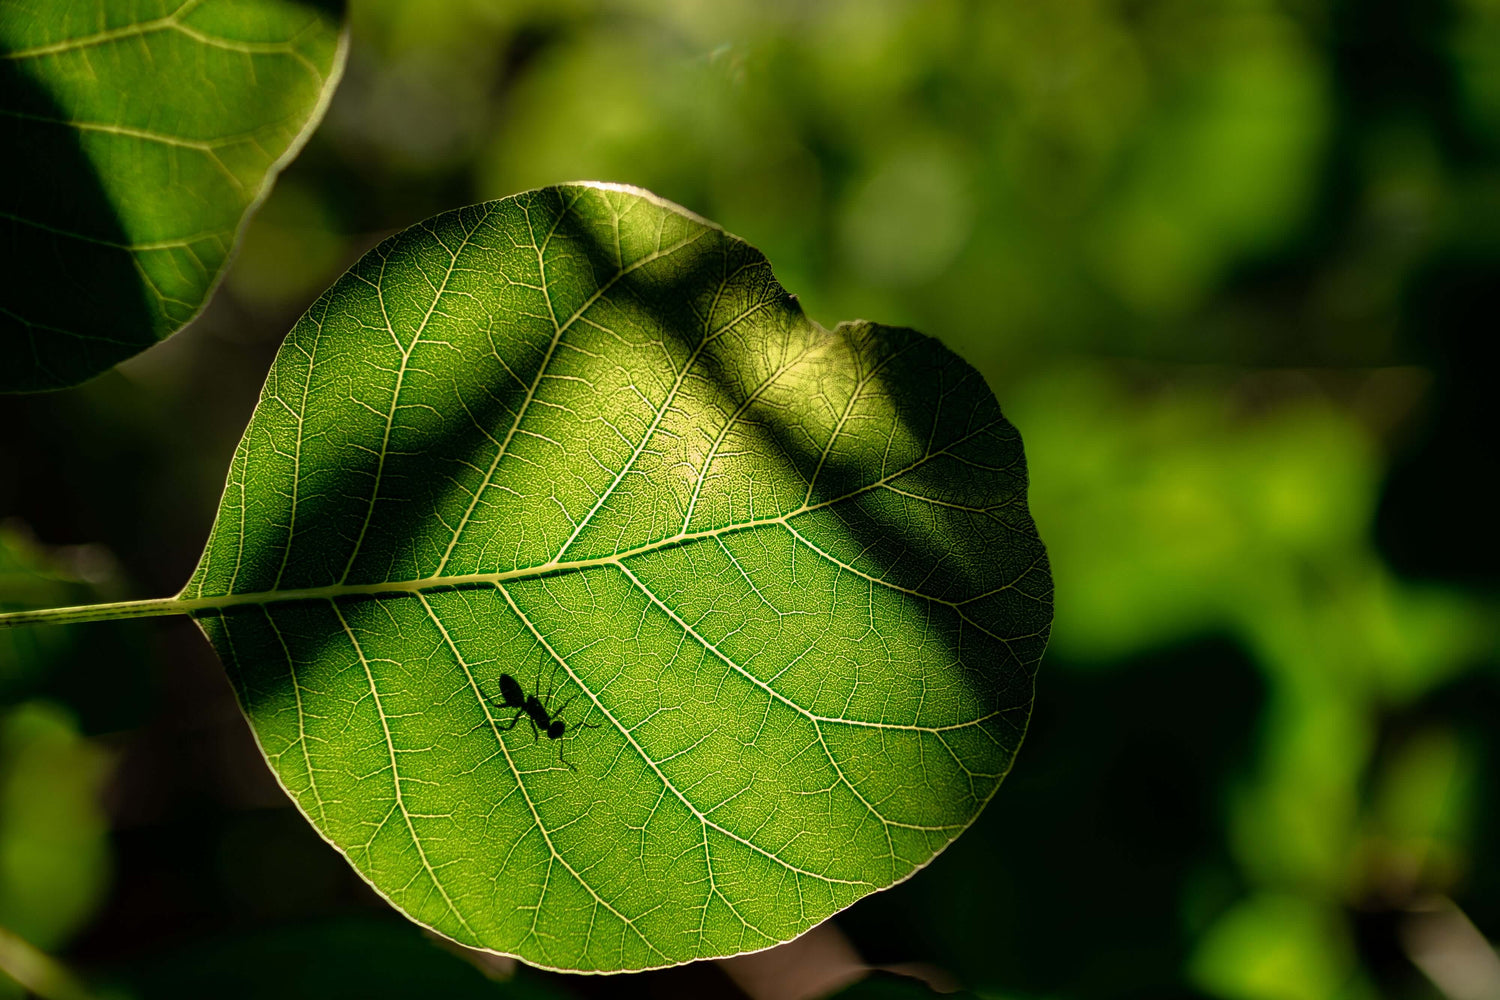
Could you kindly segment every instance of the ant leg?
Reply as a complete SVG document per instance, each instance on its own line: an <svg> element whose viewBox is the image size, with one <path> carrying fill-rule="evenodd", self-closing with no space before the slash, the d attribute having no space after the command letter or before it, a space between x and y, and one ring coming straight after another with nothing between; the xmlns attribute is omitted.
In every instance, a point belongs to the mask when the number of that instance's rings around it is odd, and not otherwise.
<svg viewBox="0 0 1500 1000"><path fill-rule="evenodd" d="M542 662L538 661L536 684L534 689L537 695L540 696L543 677ZM551 667L555 673L556 667L554 662ZM549 680L552 675L549 674Z"/></svg>
<svg viewBox="0 0 1500 1000"><path fill-rule="evenodd" d="M577 770L576 766L570 762L566 760L563 754L563 746L564 740L558 740L559 754L559 762L575 773Z"/></svg>
<svg viewBox="0 0 1500 1000"><path fill-rule="evenodd" d="M581 692L576 692L555 711L552 715L554 719L560 718L563 713L578 697ZM600 728L600 725L583 722L578 723L569 723L569 728L586 728L595 729Z"/></svg>
<svg viewBox="0 0 1500 1000"><path fill-rule="evenodd" d="M518 712L516 716L512 717L509 723L501 724L496 724L493 718L488 716L465 733L465 736L469 735L478 730L487 726L493 726L500 731L508 731L515 726L521 713Z"/></svg>
<svg viewBox="0 0 1500 1000"><path fill-rule="evenodd" d="M561 717L562 713L576 700L580 692L575 692L572 696L567 699L561 706L551 713L554 718Z"/></svg>
<svg viewBox="0 0 1500 1000"><path fill-rule="evenodd" d="M554 668L549 679L549 685L545 696L541 700L543 705L547 706L552 703L557 690L557 668L555 663ZM559 715L561 710L548 712L554 719Z"/></svg>

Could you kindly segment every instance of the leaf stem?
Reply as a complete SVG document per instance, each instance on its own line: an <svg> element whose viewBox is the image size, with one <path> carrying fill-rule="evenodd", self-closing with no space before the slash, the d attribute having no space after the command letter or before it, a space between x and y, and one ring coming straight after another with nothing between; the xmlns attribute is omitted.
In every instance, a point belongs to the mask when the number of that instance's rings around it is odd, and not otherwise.
<svg viewBox="0 0 1500 1000"><path fill-rule="evenodd" d="M184 614L193 610L192 604L175 597L158 599L105 603L79 606L0 613L0 628L32 625L73 623Z"/></svg>

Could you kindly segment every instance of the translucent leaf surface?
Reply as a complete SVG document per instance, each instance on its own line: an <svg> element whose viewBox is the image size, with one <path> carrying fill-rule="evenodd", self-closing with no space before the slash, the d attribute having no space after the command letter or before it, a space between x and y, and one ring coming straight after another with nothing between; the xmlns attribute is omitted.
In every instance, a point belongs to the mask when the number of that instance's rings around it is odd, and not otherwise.
<svg viewBox="0 0 1500 1000"><path fill-rule="evenodd" d="M183 595L227 665L264 752L302 811L378 890L412 918L456 940L554 968L607 971L644 968L762 948L793 937L865 894L907 877L960 833L994 793L1022 738L1051 615L1051 576L1026 505L1022 445L979 374L934 340L912 331L854 322L830 332L807 319L752 246L640 190L568 185L451 212L391 238L365 256L310 309L285 341L234 461L218 519L198 570ZM555 741L502 700L502 673L567 726Z"/></svg>
<svg viewBox="0 0 1500 1000"><path fill-rule="evenodd" d="M0 239L7 263L0 271L0 392L68 386L93 376L180 328L198 312L221 275L243 220L268 191L272 179L318 121L342 66L343 50L331 4L273 0L10 0L0 7Z"/></svg>

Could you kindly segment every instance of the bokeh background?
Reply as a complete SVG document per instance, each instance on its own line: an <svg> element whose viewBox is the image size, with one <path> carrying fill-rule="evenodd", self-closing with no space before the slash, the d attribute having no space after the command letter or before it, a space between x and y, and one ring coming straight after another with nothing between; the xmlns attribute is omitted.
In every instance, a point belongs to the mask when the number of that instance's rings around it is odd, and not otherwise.
<svg viewBox="0 0 1500 1000"><path fill-rule="evenodd" d="M591 178L644 185L758 245L817 321L866 318L934 333L982 370L1024 437L1032 470L1032 507L1054 562L1058 613L1030 734L1013 774L976 825L923 873L840 914L834 924L865 962L920 970L929 982L999 998L1214 997L1235 1000L1495 997L1500 967L1485 940L1500 937L1500 550L1497 520L1496 294L1500 291L1500 6L1492 0L716 0L352 0L350 64L325 121L254 220L226 283L195 325L105 377L67 392L0 399L0 601L16 607L175 593L198 558L230 457L280 339L300 311L365 248L438 211L548 183ZM0 922L96 980L135 995L425 996L732 996L739 987L715 965L610 979L519 974L498 984L391 916L290 807L259 759L213 655L188 622L158 621L0 632Z"/></svg>

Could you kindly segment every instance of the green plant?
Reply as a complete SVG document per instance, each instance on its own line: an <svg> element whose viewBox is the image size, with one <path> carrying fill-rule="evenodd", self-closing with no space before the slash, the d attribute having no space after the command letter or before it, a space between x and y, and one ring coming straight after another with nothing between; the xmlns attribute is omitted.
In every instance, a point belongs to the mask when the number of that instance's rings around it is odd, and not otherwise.
<svg viewBox="0 0 1500 1000"><path fill-rule="evenodd" d="M363 257L313 305L284 342L232 465L216 523L194 577L176 597L0 615L7 626L191 614L224 660L266 758L304 815L402 913L454 940L557 969L621 972L755 950L792 938L862 896L912 875L972 822L1009 769L1030 715L1033 675L1051 623L1051 575L1028 510L1021 442L979 374L932 338L861 321L826 331L808 319L751 246L648 192L608 185L567 185L446 213L394 236ZM80 350L81 322L22 317L4 333L12 389L62 384L92 374L127 350ZM229 247L221 225L210 242L223 251L168 308L138 310L129 349L182 323L207 293ZM499 686L505 674L572 730L543 740ZM144 23L202 44L216 4L192 3ZM105 248L115 270L160 291L135 230ZM141 290L121 276L85 303L134 302ZM24 276L50 303L72 270ZM12 23L4 42L29 59L41 50L16 43ZM67 252L100 253L98 241L72 241ZM27 137L40 164L52 147Z"/></svg>

